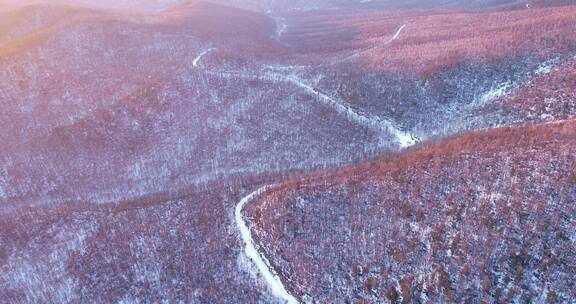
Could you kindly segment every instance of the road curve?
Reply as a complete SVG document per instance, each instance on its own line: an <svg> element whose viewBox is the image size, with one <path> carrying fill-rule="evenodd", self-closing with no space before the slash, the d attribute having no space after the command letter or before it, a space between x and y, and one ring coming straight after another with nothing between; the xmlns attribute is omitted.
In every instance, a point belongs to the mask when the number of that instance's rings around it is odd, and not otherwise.
<svg viewBox="0 0 576 304"><path fill-rule="evenodd" d="M295 304L299 303L294 296L290 295L284 286L282 282L271 266L269 261L263 254L258 251L258 246L253 239L249 228L243 218L242 211L246 204L250 202L254 198L260 195L270 188L272 186L264 186L245 197L236 205L235 212L235 220L245 246L244 252L253 262L274 295L289 304Z"/></svg>
<svg viewBox="0 0 576 304"><path fill-rule="evenodd" d="M207 49L202 52L193 60L192 64L194 67L198 67L201 59L206 55L211 52L215 50L215 48L211 48Z"/></svg>
<svg viewBox="0 0 576 304"><path fill-rule="evenodd" d="M387 119L371 115L360 113L344 103L326 94L321 92L312 86L305 83L301 80L293 76L286 77L286 79L312 95L316 95L319 99L321 101L329 106L333 107L336 112L344 114L351 120L361 125L371 128L376 128L394 136L401 149L404 149L413 146L419 142L418 136L402 130L391 121Z"/></svg>
<svg viewBox="0 0 576 304"><path fill-rule="evenodd" d="M211 72L211 74L221 77L232 78L255 79L262 79L277 82L284 82L294 85L298 87L308 94L317 97L319 101L333 108L338 113L344 115L350 120L360 125L379 131L383 131L395 137L397 143L400 149L408 148L417 144L421 141L416 135L404 130L391 120L366 113L362 113L355 110L344 102L328 95L322 92L312 85L308 84L303 80L293 75L283 75L275 72L271 73L267 73L257 76L248 74L229 72ZM291 67L269 67L267 68L280 69L284 68L289 69Z"/></svg>
<svg viewBox="0 0 576 304"><path fill-rule="evenodd" d="M408 24L405 24L401 26L396 32L390 41L390 42L395 40L399 38L400 35L407 25Z"/></svg>

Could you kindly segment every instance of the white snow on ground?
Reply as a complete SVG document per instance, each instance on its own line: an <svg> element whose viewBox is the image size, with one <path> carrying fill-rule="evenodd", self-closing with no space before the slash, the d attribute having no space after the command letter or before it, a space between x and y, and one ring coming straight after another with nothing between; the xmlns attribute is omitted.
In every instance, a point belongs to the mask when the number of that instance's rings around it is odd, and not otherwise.
<svg viewBox="0 0 576 304"><path fill-rule="evenodd" d="M493 88L479 97L478 102L481 105L485 105L499 98L508 94L509 94L513 87L513 83L511 82L505 82L496 87Z"/></svg>
<svg viewBox="0 0 576 304"><path fill-rule="evenodd" d="M5 186L5 182L3 180L2 176L0 176L0 199L3 199L7 197L7 194L4 188Z"/></svg>
<svg viewBox="0 0 576 304"><path fill-rule="evenodd" d="M555 118L554 115L551 114L553 109L553 104L557 101L553 98L548 97L544 98L544 102L545 106L544 111L540 116L540 119L544 121L552 120Z"/></svg>
<svg viewBox="0 0 576 304"><path fill-rule="evenodd" d="M298 303L295 297L289 294L278 276L270 265L270 263L266 257L257 250L258 245L255 244L250 231L242 216L242 211L246 204L250 202L254 198L260 195L270 188L270 186L265 186L244 197L237 205L235 211L235 220L245 246L245 255L252 260L257 267L260 273L270 288L273 294L287 303L292 304Z"/></svg>
<svg viewBox="0 0 576 304"><path fill-rule="evenodd" d="M274 20L276 21L276 34L276 36L275 34L276 39L280 39L288 30L288 25L285 19L283 18L278 18Z"/></svg>
<svg viewBox="0 0 576 304"><path fill-rule="evenodd" d="M215 50L215 48L210 48L208 49L207 49L202 52L194 59L192 63L194 67L198 67L199 64L202 57Z"/></svg>
<svg viewBox="0 0 576 304"><path fill-rule="evenodd" d="M406 24L405 24L401 26L397 31L393 37L390 41L390 42L395 40L398 39L402 32L405 28L408 25Z"/></svg>
<svg viewBox="0 0 576 304"><path fill-rule="evenodd" d="M550 73L558 62L559 61L558 58L555 58L542 63L537 69L535 72L538 75L545 75Z"/></svg>
<svg viewBox="0 0 576 304"><path fill-rule="evenodd" d="M470 105L472 106L484 106L500 98L510 94L519 85L511 81L507 81L494 86L488 91L478 97L475 102ZM552 72L554 68L559 62L559 58L554 58L541 63L534 71L534 73L539 76L543 76L548 74Z"/></svg>

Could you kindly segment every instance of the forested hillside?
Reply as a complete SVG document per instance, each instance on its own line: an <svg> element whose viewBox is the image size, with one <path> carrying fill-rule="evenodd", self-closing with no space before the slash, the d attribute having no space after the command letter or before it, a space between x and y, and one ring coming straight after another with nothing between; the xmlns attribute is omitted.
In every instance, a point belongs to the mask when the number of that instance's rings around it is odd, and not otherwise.
<svg viewBox="0 0 576 304"><path fill-rule="evenodd" d="M568 1L391 1L334 1L172 1L166 0L70 1L0 1L0 303L309 303L568 302L575 297L574 204L576 196L575 161L576 7Z"/></svg>
<svg viewBox="0 0 576 304"><path fill-rule="evenodd" d="M249 205L249 215L254 221L254 233L291 290L306 302L342 302L350 298L360 303L374 303L384 299L394 303L441 302L491 303L536 301L566 303L575 297L574 290L576 229L574 219L576 192L576 122L568 121L536 126L532 125L473 133L427 145L406 153L375 160L368 163L292 180L274 187Z"/></svg>

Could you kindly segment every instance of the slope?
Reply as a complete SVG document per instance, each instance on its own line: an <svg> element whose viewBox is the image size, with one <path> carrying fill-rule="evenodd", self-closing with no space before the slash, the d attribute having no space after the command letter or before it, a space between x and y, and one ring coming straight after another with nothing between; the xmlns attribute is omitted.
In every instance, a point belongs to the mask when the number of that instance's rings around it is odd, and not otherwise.
<svg viewBox="0 0 576 304"><path fill-rule="evenodd" d="M349 299L372 303L386 298L391 301L470 302L505 302L531 300L564 302L574 298L576 270L574 264L575 221L576 177L575 173L576 122L572 120L542 125L531 125L472 133L448 140L443 140L400 155L387 157L359 165L299 178L275 186L247 206L247 217L253 218L254 234L270 261L286 280L289 289L305 300L339 302Z"/></svg>

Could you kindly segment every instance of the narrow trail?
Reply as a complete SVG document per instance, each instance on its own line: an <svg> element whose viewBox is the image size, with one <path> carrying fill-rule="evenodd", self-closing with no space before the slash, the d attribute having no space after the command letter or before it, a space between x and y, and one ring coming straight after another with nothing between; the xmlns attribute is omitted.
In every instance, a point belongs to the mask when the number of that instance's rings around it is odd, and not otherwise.
<svg viewBox="0 0 576 304"><path fill-rule="evenodd" d="M399 37L404 29L406 28L407 24L405 24L401 26L397 31L393 37L389 42L391 42L399 38Z"/></svg>
<svg viewBox="0 0 576 304"><path fill-rule="evenodd" d="M415 144L419 141L415 136L398 128L393 122L379 117L362 114L356 111L342 102L318 90L297 77L293 74L286 75L285 73L290 73L293 67L276 67L273 69L283 71L284 73L269 72L259 75L226 71L210 71L206 70L206 73L222 78L241 79L256 79L273 82L281 82L290 83L298 87L311 95L316 95L321 102L331 107L338 113L346 116L351 120L359 124L391 133L397 140L400 147L405 148ZM274 296L288 304L295 304L299 303L297 299L287 291L281 280L271 265L268 259L258 250L259 246L253 239L250 230L243 217L242 212L244 208L251 200L260 195L273 186L264 186L246 196L239 201L235 209L235 221L239 231L245 247L244 251L246 255L255 265L272 292ZM198 57L200 58L209 51L206 51Z"/></svg>
<svg viewBox="0 0 576 304"><path fill-rule="evenodd" d="M367 53L384 47L390 44L396 40L400 38L401 35L407 26L407 24L403 24L395 33L389 40L382 44L366 48L362 50L357 51L350 55L349 55L342 59L337 60L337 61L332 63L332 64L336 64L349 61L354 60Z"/></svg>
<svg viewBox="0 0 576 304"><path fill-rule="evenodd" d="M328 95L305 83L301 80L293 76L288 76L286 79L306 91L307 93L318 96L319 100L325 104L332 107L338 113L346 115L350 120L364 126L391 134L395 137L397 142L402 149L415 145L418 141L417 137L410 133L402 130L391 121L374 115L360 113L344 103Z"/></svg>
<svg viewBox="0 0 576 304"><path fill-rule="evenodd" d="M201 60L204 56L211 52L215 50L215 48L211 48L207 49L202 52L194 59L192 63L194 67L198 67Z"/></svg>
<svg viewBox="0 0 576 304"><path fill-rule="evenodd" d="M288 293L282 282L271 266L270 262L262 253L258 251L258 245L256 245L253 239L249 228L243 218L242 211L247 203L267 190L272 186L264 186L253 192L240 200L235 209L235 220L245 246L245 250L244 251L248 258L253 261L260 273L274 295L278 298L289 304L295 304L299 303L294 296Z"/></svg>
<svg viewBox="0 0 576 304"><path fill-rule="evenodd" d="M257 77L253 75L229 72L212 72L212 74L219 77L228 78L258 79L264 81L289 83L298 87L310 95L317 96L319 101L328 106L334 109L335 112L341 115L345 115L349 120L355 123L368 128L385 134L392 135L401 149L410 147L418 143L419 139L416 135L404 130L394 122L388 119L366 113L362 113L354 109L345 102L330 96L322 92L310 84L292 74L286 75L275 72L262 74ZM277 70L288 71L289 69L282 67L273 67Z"/></svg>

